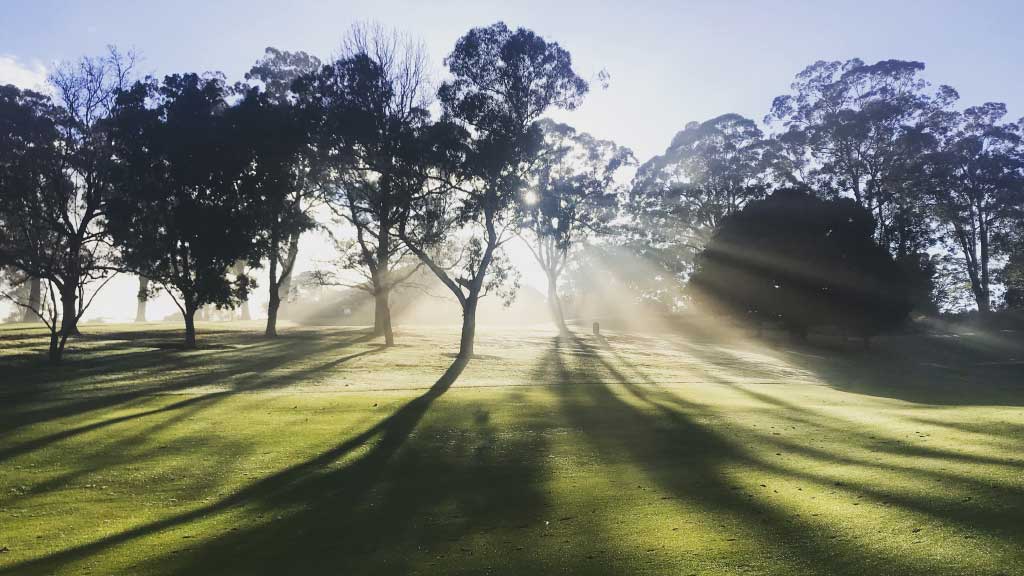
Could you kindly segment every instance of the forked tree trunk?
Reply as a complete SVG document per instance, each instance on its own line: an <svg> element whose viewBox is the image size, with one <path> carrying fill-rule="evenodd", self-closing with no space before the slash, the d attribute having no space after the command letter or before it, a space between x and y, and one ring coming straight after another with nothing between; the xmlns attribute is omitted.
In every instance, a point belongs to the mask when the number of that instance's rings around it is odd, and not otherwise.
<svg viewBox="0 0 1024 576"><path fill-rule="evenodd" d="M146 312L148 296L148 286L149 282L147 278L139 276L139 289L137 295L137 310L135 320L135 322L146 322Z"/></svg>
<svg viewBox="0 0 1024 576"><path fill-rule="evenodd" d="M550 273L548 275L548 292L547 296L550 310L553 320L560 333L564 334L568 333L568 328L564 318L564 313L561 304L557 289L557 277Z"/></svg>
<svg viewBox="0 0 1024 576"><path fill-rule="evenodd" d="M56 364L61 363L63 351L67 338L67 336L57 331L51 331L48 353L48 358L51 363Z"/></svg>

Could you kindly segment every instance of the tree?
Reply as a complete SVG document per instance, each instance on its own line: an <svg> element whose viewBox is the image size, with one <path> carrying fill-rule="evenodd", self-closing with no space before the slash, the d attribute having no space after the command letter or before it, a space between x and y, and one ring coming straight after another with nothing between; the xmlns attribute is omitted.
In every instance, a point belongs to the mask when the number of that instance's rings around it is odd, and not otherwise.
<svg viewBox="0 0 1024 576"><path fill-rule="evenodd" d="M941 225L949 231L952 243L959 252L960 260L970 282L971 291L980 314L989 313L991 306L992 260L1007 255L1012 247L1008 239L1013 229L1024 217L1024 128L1017 124L1000 122L1006 116L1006 106L1000 103L988 103L948 115L938 127L939 148L923 160L934 214Z"/></svg>
<svg viewBox="0 0 1024 576"><path fill-rule="evenodd" d="M385 345L394 345L394 338L389 300L393 290L412 276L420 266L409 264L408 251L396 238L398 222L404 212L403 200L421 192L426 181L421 166L420 137L430 121L426 54L424 46L396 32L373 26L356 25L350 32L343 46L343 56L307 81L305 88L310 106L323 121L317 141L324 167L330 175L330 205L343 222L350 224L356 233L352 242L338 241L345 267L361 271L367 280L360 285L374 297L374 334L385 338Z"/></svg>
<svg viewBox="0 0 1024 576"><path fill-rule="evenodd" d="M617 213L619 197L619 186L615 178L634 161L632 152L609 141L597 139L586 133L580 133L569 126L544 119L538 122L543 136L543 146L530 174L528 187L520 202L523 218L523 229L527 245L547 276L548 284L547 296L553 320L561 332L568 332L558 291L559 278L567 263L570 249L591 234L607 233Z"/></svg>
<svg viewBox="0 0 1024 576"><path fill-rule="evenodd" d="M61 304L60 312L48 310L62 335L51 348L51 358L58 362L68 337L78 333L78 323L95 294L117 270L108 239L103 231L106 198L111 193L110 176L111 157L104 121L113 103L114 96L133 71L134 57L111 48L106 56L81 58L78 62L61 64L50 78L59 105L54 105L49 98L29 91L19 91L12 86L2 88L5 123L3 148L10 171L7 177L5 230L0 251L0 263L16 267L40 282L39 289L30 289L29 302L20 302L22 308L39 313L44 291L51 299L56 292Z"/></svg>
<svg viewBox="0 0 1024 576"><path fill-rule="evenodd" d="M300 235L316 225L309 213L312 203L309 199L314 188L311 182L309 136L308 125L304 123L297 107L290 102L277 100L257 87L247 87L241 101L226 113L227 123L231 126L233 143L245 158L246 167L239 182L240 192L255 212L257 228L256 237L257 257L264 257L268 260L270 286L265 334L275 338L278 312L282 299L281 287L284 278L289 278L293 270Z"/></svg>
<svg viewBox="0 0 1024 576"><path fill-rule="evenodd" d="M764 200L754 201L724 221L698 259L698 268L690 280L696 298L716 310L758 322L778 322L795 335L805 338L810 327L822 325L835 325L852 331L866 339L904 321L910 309L908 286L900 268L885 248L873 239L875 223L870 213L850 199L822 200L802 191L782 188Z"/></svg>
<svg viewBox="0 0 1024 576"><path fill-rule="evenodd" d="M15 269L17 278L12 290L5 290L2 295L25 312L25 316L39 317L51 330L49 357L52 362L60 362L68 337L75 333L75 326L96 293L110 277L107 247L93 223L98 214L95 194L83 199L79 183L74 182L67 168L68 156L62 144L62 131L70 120L64 110L52 104L46 96L30 91L22 91L12 86L2 86L0 90L0 239L0 266ZM17 290L25 281L29 284L26 290Z"/></svg>
<svg viewBox="0 0 1024 576"><path fill-rule="evenodd" d="M318 187L312 173L313 151L309 141L311 122L300 110L294 84L300 78L317 72L322 64L319 59L304 52L290 52L268 47L264 56L246 73L245 78L251 85L244 88L246 95L238 113L247 132L244 137L251 146L257 175L249 181L254 187L252 193L265 195L262 205L265 210L260 236L263 256L268 260L269 274L268 314L265 335L276 337L277 317L283 301L288 298L292 275L297 260L300 236L315 226L310 214L318 204ZM243 316L249 309L244 303Z"/></svg>
<svg viewBox="0 0 1024 576"><path fill-rule="evenodd" d="M140 82L120 95L112 119L112 134L118 160L117 173L118 194L110 199L107 226L120 249L123 264L166 290L184 315L186 348L196 346L194 317L197 310L206 305L231 306L243 299L252 285L246 277L229 278L227 272L237 260L254 256L258 214L252 205L253 199L243 194L242 180L249 175L251 157L247 148L238 143L238 133L228 124L227 105L228 88L219 76L169 75L158 86L155 81Z"/></svg>
<svg viewBox="0 0 1024 576"><path fill-rule="evenodd" d="M777 136L773 150L773 168L777 178L788 185L807 185L829 198L849 197L870 211L878 223L876 237L897 259L914 258L927 250L931 239L923 197L914 168L917 158L927 150L929 126L959 98L956 91L946 85L932 91L920 74L926 68L922 62L887 60L868 65L858 58L845 61L819 61L803 70L792 85L793 93L775 98L766 122L780 121L785 131Z"/></svg>
<svg viewBox="0 0 1024 576"><path fill-rule="evenodd" d="M442 84L438 93L443 112L441 123L430 131L432 172L430 193L412 195L404 205L407 211L398 228L400 238L457 298L464 312L459 357L465 361L473 356L478 299L514 277L497 252L515 234L518 224L514 207L541 142L540 128L534 124L550 108L575 109L588 89L587 83L573 71L570 52L524 28L512 30L500 22L487 27L472 29L458 41L452 53L444 60L454 78ZM459 257L447 263L429 251L458 232L466 239Z"/></svg>
<svg viewBox="0 0 1024 576"><path fill-rule="evenodd" d="M86 57L59 65L49 79L64 113L60 126L60 146L63 153L63 169L70 184L69 196L63 204L61 217L65 229L61 235L66 254L63 269L65 280L58 285L63 308L61 329L70 335L78 334L77 324L84 311L81 300L86 296L80 288L96 280L104 280L108 274L116 272L109 240L102 230L107 198L113 193L111 179L112 157L106 123L118 92L130 82L134 73L136 57L133 52L123 53L110 46L106 55L95 57Z"/></svg>
<svg viewBox="0 0 1024 576"><path fill-rule="evenodd" d="M726 217L740 209L750 201L764 196L767 188L763 158L766 143L763 134L753 121L736 114L726 114L701 123L692 122L676 134L666 152L642 164L633 181L626 210L630 218L626 240L636 253L662 272L661 276L672 283L684 280L691 270L694 257L702 249L716 226ZM645 280L633 283L647 291L653 288ZM663 302L672 308L676 302ZM672 291L665 291L664 295L671 297Z"/></svg>

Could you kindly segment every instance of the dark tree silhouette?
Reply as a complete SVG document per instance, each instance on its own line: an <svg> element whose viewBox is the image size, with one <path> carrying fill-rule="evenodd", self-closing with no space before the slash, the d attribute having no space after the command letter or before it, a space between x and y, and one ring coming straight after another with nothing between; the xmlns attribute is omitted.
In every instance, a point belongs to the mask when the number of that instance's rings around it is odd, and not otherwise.
<svg viewBox="0 0 1024 576"><path fill-rule="evenodd" d="M125 265L169 292L185 319L185 346L195 347L195 312L206 305L231 306L243 299L250 287L247 277L229 278L227 272L238 259L254 257L258 248L253 241L259 226L259 211L243 193L242 181L251 175L251 155L248 147L239 143L239 131L230 126L226 115L228 88L219 76L170 75L159 85L152 81L137 84L120 95L112 119L112 133L118 160L117 175L118 194L110 199L108 227L119 248Z"/></svg>
<svg viewBox="0 0 1024 576"><path fill-rule="evenodd" d="M873 239L875 223L870 213L851 199L823 200L801 191L783 188L763 200L751 202L744 209L725 219L699 257L697 270L691 279L695 297L720 311L757 322L777 322L796 335L805 338L810 327L824 325L840 326L866 339L879 332L903 322L909 312L908 286L901 270L887 251Z"/></svg>
<svg viewBox="0 0 1024 576"><path fill-rule="evenodd" d="M74 181L68 167L70 150L63 145L73 120L63 108L53 105L45 95L4 85L0 90L0 265L20 271L14 287L27 282L27 290L5 290L2 295L28 314L41 319L50 330L49 359L59 363L68 338L75 333L77 322L99 289L112 277L109 252L101 231L97 229L96 221L100 216L101 193L99 189Z"/></svg>
<svg viewBox="0 0 1024 576"><path fill-rule="evenodd" d="M597 139L589 134L578 132L570 126L545 119L538 122L543 136L543 146L529 176L529 184L519 203L523 214L523 234L527 245L546 274L548 285L547 296L553 320L561 332L568 332L558 291L560 277L568 261L570 249L590 235L609 233L611 221L616 217L621 189L615 178L627 167L634 164L632 152L610 141Z"/></svg>
<svg viewBox="0 0 1024 576"><path fill-rule="evenodd" d="M350 32L343 47L344 56L304 82L304 96L313 111L322 118L321 132L316 139L328 176L330 204L342 222L355 229L355 240L337 242L344 268L360 270L367 280L357 286L366 290L375 298L374 334L384 337L386 346L394 345L394 338L389 300L393 290L412 276L419 267L396 236L399 221L405 212L404 201L422 191L426 179L421 168L420 136L429 124L429 105L426 51L422 45L398 33L376 26L357 25ZM321 279L328 283L338 283L326 273Z"/></svg>
<svg viewBox="0 0 1024 576"><path fill-rule="evenodd" d="M241 101L226 112L226 121L233 133L233 144L246 159L246 167L239 182L239 192L255 211L257 262L265 258L268 262L270 286L265 334L270 337L277 336L277 319L281 301L281 282L292 275L300 235L316 225L308 211L314 205L309 199L310 191L315 189L311 173L312 151L309 142L309 129L298 107L288 100L279 99L257 87L246 87ZM244 264L240 271L237 262L233 262L237 277L244 277Z"/></svg>
<svg viewBox="0 0 1024 576"><path fill-rule="evenodd" d="M98 57L86 57L59 65L50 78L57 100L64 112L64 119L60 124L60 144L63 154L64 171L71 186L62 217L66 230L63 234L66 254L64 268L65 280L59 287L62 305L62 331L70 335L78 334L77 324L84 311L82 299L88 297L82 289L93 280L102 280L114 270L108 238L102 233L106 199L112 193L111 176L112 157L105 125L119 90L127 86L134 74L136 56L131 52L123 53L110 46L106 54Z"/></svg>
<svg viewBox="0 0 1024 576"><path fill-rule="evenodd" d="M292 88L296 80L319 69L322 64L319 59L304 52L290 52L268 47L263 57L245 75L246 82L262 88L261 92L250 94L247 110L249 137L255 155L263 164L257 168L264 171L259 192L270 194L263 203L265 210L261 238L265 257L268 262L269 285L268 314L265 334L276 337L276 324L281 305L288 300L301 235L312 227L311 212L319 203L319 183L312 175L312 151L309 140L312 119L302 115L298 107L298 96ZM281 130L285 138L277 143L275 130ZM248 315L248 303L243 303L243 317Z"/></svg>
<svg viewBox="0 0 1024 576"><path fill-rule="evenodd" d="M434 149L444 153L433 155L433 193L414 195L406 204L409 212L398 228L401 239L457 298L464 312L459 357L468 360L473 354L478 300L490 290L497 290L512 277L509 268L502 264L498 249L517 232L518 220L514 207L541 142L540 130L534 123L550 108L574 109L588 90L587 83L573 71L570 52L524 28L512 30L500 22L487 27L473 29L459 39L452 53L444 60L454 78L441 85L439 95L443 111L442 126L432 130ZM430 251L444 239L452 237L458 229L469 239L455 262L447 264Z"/></svg>

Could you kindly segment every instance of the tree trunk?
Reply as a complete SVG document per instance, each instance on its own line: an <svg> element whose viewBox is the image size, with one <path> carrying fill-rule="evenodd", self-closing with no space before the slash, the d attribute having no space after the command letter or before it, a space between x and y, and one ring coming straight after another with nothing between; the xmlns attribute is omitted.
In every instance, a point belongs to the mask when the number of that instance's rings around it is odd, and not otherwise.
<svg viewBox="0 0 1024 576"><path fill-rule="evenodd" d="M472 358L474 354L474 345L476 322L476 312L478 300L478 295L471 294L467 299L463 307L463 321L460 344L460 350L457 357L463 360L468 360Z"/></svg>
<svg viewBox="0 0 1024 576"><path fill-rule="evenodd" d="M385 346L394 346L394 337L391 320L389 301L390 289L382 288L377 290L375 297L374 335L383 335L385 339Z"/></svg>
<svg viewBox="0 0 1024 576"><path fill-rule="evenodd" d="M567 334L569 331L564 318L564 313L561 304L557 289L557 278L553 273L548 273L548 291L547 295L549 306L553 321L561 334Z"/></svg>
<svg viewBox="0 0 1024 576"><path fill-rule="evenodd" d="M979 205L979 220L980 260L981 288L977 301L980 314L984 316L988 314L991 308L990 295L989 255L989 245L988 228L986 222L986 213Z"/></svg>
<svg viewBox="0 0 1024 576"><path fill-rule="evenodd" d="M36 313L41 313L41 279L33 277L29 279L29 300L28 302L29 308L24 310L22 318L22 322L28 322L37 320Z"/></svg>
<svg viewBox="0 0 1024 576"><path fill-rule="evenodd" d="M270 296L268 304L268 311L267 322L265 330L265 336L270 337L277 337L276 325L278 313L280 307L281 299L277 291L272 289L270 293Z"/></svg>
<svg viewBox="0 0 1024 576"><path fill-rule="evenodd" d="M147 278L139 276L139 288L137 296L137 311L135 319L135 322L146 322L146 311L148 296L148 286L149 282Z"/></svg>
<svg viewBox="0 0 1024 576"><path fill-rule="evenodd" d="M289 296L294 269L297 258L299 235L293 235L290 240L286 257L285 265L285 271L278 280L278 292L280 299L280 304L284 304L286 308Z"/></svg>
<svg viewBox="0 0 1024 576"><path fill-rule="evenodd" d="M196 340L195 321L196 307L187 306L184 312L185 328L185 348L191 349L196 348Z"/></svg>
<svg viewBox="0 0 1024 576"><path fill-rule="evenodd" d="M65 288L61 294L62 313L61 324L61 333L65 336L75 336L80 334L77 325L78 321L77 298L75 291L75 287L65 283Z"/></svg>
<svg viewBox="0 0 1024 576"><path fill-rule="evenodd" d="M276 327L277 317L281 299L280 296L281 286L284 279L279 280L277 276L278 254L278 243L275 236L271 242L271 247L269 263L269 289L268 312L267 321L265 331L265 336L270 337L277 337Z"/></svg>
<svg viewBox="0 0 1024 576"><path fill-rule="evenodd" d="M48 356L50 363L56 364L60 362L62 357L62 352L60 344L60 334L56 331L51 331L50 341L49 345Z"/></svg>

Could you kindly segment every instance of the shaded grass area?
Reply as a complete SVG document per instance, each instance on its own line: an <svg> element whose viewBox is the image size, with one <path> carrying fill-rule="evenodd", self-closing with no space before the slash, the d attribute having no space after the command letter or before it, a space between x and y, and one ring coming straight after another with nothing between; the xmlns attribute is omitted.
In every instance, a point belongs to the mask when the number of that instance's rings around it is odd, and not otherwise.
<svg viewBox="0 0 1024 576"><path fill-rule="evenodd" d="M1024 566L1024 349L1014 333L934 333L888 338L867 351L828 340L798 347L784 339L761 340L695 323L662 333L558 336L545 328L484 330L477 360L452 364L459 334L454 329L410 328L398 333L400 346L386 350L361 329L293 329L276 341L263 340L246 324L205 325L199 351L175 348L178 333L162 325L86 327L91 334L75 342L64 367L39 364L42 335L26 328L0 327L0 550L0 574L200 574L507 574L559 572L593 574L1019 574Z"/></svg>

